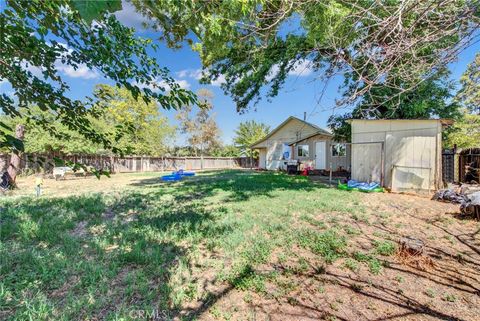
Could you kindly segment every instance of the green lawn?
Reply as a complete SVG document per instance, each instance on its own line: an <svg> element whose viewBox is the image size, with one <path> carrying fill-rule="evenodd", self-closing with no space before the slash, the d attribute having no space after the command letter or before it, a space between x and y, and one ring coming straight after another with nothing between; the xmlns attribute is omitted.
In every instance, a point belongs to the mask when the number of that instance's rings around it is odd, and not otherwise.
<svg viewBox="0 0 480 321"><path fill-rule="evenodd" d="M315 275L324 273L326 266L337 264L344 271L366 270L372 276L380 274L386 265L384 259L395 253L395 243L390 241L387 233L379 234L370 241L368 250L353 244L353 238L361 236L359 225L370 226L373 215L359 201L360 194L341 191L310 182L307 178L287 176L283 174L242 171L206 172L177 183L164 184L155 176L146 177L119 191L111 193L91 193L61 198L16 198L0 200L1 236L0 318L15 320L119 320L142 319L139 310L160 312L165 318L194 319L206 315L214 319L231 319L232 315L239 314L237 319L250 318L248 311L227 310L219 302L228 292L236 291L246 306L256 298L283 299L294 306L296 298L290 294L301 287L296 276L306 273L304 279L315 280ZM374 219L384 220L387 214L383 213ZM324 291L319 282L318 293Z"/></svg>

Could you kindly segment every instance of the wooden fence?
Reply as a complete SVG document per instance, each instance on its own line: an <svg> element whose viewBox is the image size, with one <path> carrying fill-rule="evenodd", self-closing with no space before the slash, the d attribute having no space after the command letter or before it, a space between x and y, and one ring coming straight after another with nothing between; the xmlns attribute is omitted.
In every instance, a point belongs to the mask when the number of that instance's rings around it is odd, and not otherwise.
<svg viewBox="0 0 480 321"><path fill-rule="evenodd" d="M459 180L461 182L467 182L474 181L479 183L480 163L480 148L472 148L470 149L464 149L458 153L458 158Z"/></svg>
<svg viewBox="0 0 480 321"><path fill-rule="evenodd" d="M480 170L480 148L460 149L455 149L443 150L442 155L442 171L443 181L446 183L464 183L472 180L478 182L480 178L478 177Z"/></svg>
<svg viewBox="0 0 480 321"><path fill-rule="evenodd" d="M28 174L42 171L48 173L53 169L55 163L54 158L62 159L65 161L72 161L81 164L94 167L98 169L108 170L113 173L166 171L182 169L189 170L227 169L240 168L254 168L258 166L258 159L252 159L248 157L164 157L132 156L119 157L96 155L60 155L23 154L20 169L20 174ZM4 154L0 154L0 172L5 171L10 161L10 155Z"/></svg>

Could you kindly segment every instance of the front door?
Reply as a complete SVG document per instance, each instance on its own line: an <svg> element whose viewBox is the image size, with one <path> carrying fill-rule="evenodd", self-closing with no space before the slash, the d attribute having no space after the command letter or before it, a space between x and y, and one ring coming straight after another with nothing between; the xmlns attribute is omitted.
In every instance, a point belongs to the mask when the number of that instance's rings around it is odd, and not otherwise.
<svg viewBox="0 0 480 321"><path fill-rule="evenodd" d="M324 141L318 141L317 143L316 141L315 151L316 155L315 162L315 169L326 169L326 142Z"/></svg>

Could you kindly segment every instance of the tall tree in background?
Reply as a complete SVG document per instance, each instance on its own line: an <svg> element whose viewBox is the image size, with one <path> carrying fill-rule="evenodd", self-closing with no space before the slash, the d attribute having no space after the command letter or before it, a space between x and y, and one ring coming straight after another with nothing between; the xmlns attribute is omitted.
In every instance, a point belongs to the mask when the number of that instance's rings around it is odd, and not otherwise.
<svg viewBox="0 0 480 321"><path fill-rule="evenodd" d="M154 101L146 101L142 99L135 99L129 90L108 85L97 85L95 89L94 94L98 100L97 104L102 106L101 109L104 110L103 116L100 121L95 122L101 131L102 126L106 134L114 134L114 128L120 126L124 126L128 128L125 134L116 139L117 147L128 152L129 154L159 156L164 155L173 141L176 133L176 128L170 125L167 118L159 113L158 106Z"/></svg>
<svg viewBox="0 0 480 321"><path fill-rule="evenodd" d="M480 114L472 114L468 111L464 109L464 115L459 119L451 126L447 129L444 142L445 147L449 148L453 148L455 145L459 148L478 148L480 143Z"/></svg>
<svg viewBox="0 0 480 321"><path fill-rule="evenodd" d="M252 156L256 157L258 152L256 151L251 152L250 146L254 143L267 135L270 129L268 125L262 123L258 123L253 120L249 121L241 122L235 132L234 144L239 147L242 152L248 156Z"/></svg>
<svg viewBox="0 0 480 321"><path fill-rule="evenodd" d="M129 90L108 85L96 85L94 92L94 96L97 102L95 106L99 111L97 117L88 116L88 120L94 130L108 139L115 142L117 148L129 154L157 156L164 155L173 141L176 131L175 127L170 125L167 118L161 115L155 102L151 101L147 103L142 99L135 99ZM25 128L24 151L30 153L95 154L112 154L112 150L105 149L103 145L86 140L81 134L56 121L56 115L48 110L44 111L37 106L29 106L29 108L19 108L22 115L28 115L28 117L14 117L0 116L0 121L10 126L14 124L22 124ZM31 120L32 118L43 119L49 127L49 131ZM122 135L118 135L118 128L122 128Z"/></svg>
<svg viewBox="0 0 480 321"><path fill-rule="evenodd" d="M209 155L216 149L221 146L220 135L220 131L215 119L215 115L211 113L213 107L212 102L213 96L214 98L213 92L207 89L200 89L197 93L197 95L200 107L196 114L192 115L193 110L192 105L187 105L178 113L176 117L180 122L181 126L180 129L182 133L187 135L188 139L188 142L195 152L195 156L202 155Z"/></svg>
<svg viewBox="0 0 480 321"><path fill-rule="evenodd" d="M473 62L468 65L467 69L460 79L461 88L457 95L457 100L466 108L472 113L480 114L480 53L477 53L475 57Z"/></svg>
<svg viewBox="0 0 480 321"><path fill-rule="evenodd" d="M455 87L453 81L449 80L449 73L445 68L434 76L422 82L413 90L399 94L398 90L387 86L381 85L375 86L370 89L370 94L364 95L356 104L351 112L340 115L334 115L329 118L328 125L332 131L336 140L341 141L349 141L351 136L350 125L347 121L349 119L425 119L435 117L456 119L461 116L460 105L453 98ZM396 97L396 99L376 105L375 96ZM396 82L401 83L400 78Z"/></svg>

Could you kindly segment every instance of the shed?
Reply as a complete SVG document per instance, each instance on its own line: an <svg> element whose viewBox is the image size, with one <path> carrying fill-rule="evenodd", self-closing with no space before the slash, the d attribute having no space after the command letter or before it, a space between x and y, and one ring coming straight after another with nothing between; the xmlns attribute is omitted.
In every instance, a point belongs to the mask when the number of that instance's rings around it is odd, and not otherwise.
<svg viewBox="0 0 480 321"><path fill-rule="evenodd" d="M421 191L428 191L442 188L442 130L444 126L453 123L449 120L435 119L396 120L350 120L352 129L351 144L352 148L351 155L351 173L352 179L363 181L375 181L394 191L406 191L410 190Z"/></svg>

